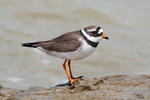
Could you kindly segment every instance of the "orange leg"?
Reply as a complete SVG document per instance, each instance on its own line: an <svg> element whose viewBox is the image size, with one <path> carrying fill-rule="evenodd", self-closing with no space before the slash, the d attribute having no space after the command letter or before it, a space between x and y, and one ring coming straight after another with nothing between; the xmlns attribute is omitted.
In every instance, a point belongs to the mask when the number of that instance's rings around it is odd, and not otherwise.
<svg viewBox="0 0 150 100"><path fill-rule="evenodd" d="M70 75L70 76L73 80L72 70L71 72L71 65L70 67L71 63L71 59L70 61L69 59L68 64Z"/></svg>
<svg viewBox="0 0 150 100"><path fill-rule="evenodd" d="M70 77L66 68L66 64L67 60L65 60L63 66L63 67L65 71L69 81L70 81L72 87L73 85L74 87L73 82L73 81Z"/></svg>
<svg viewBox="0 0 150 100"><path fill-rule="evenodd" d="M72 87L73 86L74 88L74 83L73 85L74 82L80 80L77 78L78 79L74 79L72 78L71 67L69 67L69 71L71 75L71 77L70 77L68 72L66 68L66 64L67 60L65 60L63 64L63 67L65 71L69 81L70 81ZM70 64L71 59L69 62ZM70 66L70 65L69 64L69 66Z"/></svg>
<svg viewBox="0 0 150 100"><path fill-rule="evenodd" d="M76 81L82 79L80 77L74 78L72 74L71 67L71 60L68 60L68 64L70 75L70 77Z"/></svg>

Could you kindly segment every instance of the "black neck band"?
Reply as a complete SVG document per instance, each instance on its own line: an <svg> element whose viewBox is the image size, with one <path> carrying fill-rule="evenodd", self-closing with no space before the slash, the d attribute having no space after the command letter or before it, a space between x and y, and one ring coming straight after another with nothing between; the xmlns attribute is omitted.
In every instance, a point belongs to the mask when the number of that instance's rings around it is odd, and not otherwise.
<svg viewBox="0 0 150 100"><path fill-rule="evenodd" d="M87 39L87 36L86 38L80 29L81 35L84 39L84 41L85 39L87 43L93 47L96 48L99 42L93 42Z"/></svg>

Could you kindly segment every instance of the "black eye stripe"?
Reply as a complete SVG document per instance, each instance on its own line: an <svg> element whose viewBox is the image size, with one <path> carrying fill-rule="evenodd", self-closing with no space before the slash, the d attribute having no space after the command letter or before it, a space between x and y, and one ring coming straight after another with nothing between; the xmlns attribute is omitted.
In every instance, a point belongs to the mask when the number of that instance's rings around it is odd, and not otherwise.
<svg viewBox="0 0 150 100"><path fill-rule="evenodd" d="M96 33L98 33L98 31L102 28L98 27L97 26Z"/></svg>
<svg viewBox="0 0 150 100"><path fill-rule="evenodd" d="M90 32L94 34L98 33L98 31L102 28L99 27L95 30L97 31Z"/></svg>
<svg viewBox="0 0 150 100"><path fill-rule="evenodd" d="M95 42L88 40L86 36L84 36L84 33L83 35L82 30L80 30L81 34L81 36L85 39L88 44L95 48L96 48L99 43L100 42Z"/></svg>
<svg viewBox="0 0 150 100"><path fill-rule="evenodd" d="M99 27L95 30L99 31L101 28L102 27Z"/></svg>
<svg viewBox="0 0 150 100"><path fill-rule="evenodd" d="M101 27L97 27L95 31L94 28L93 31L88 31L88 30L87 28L86 30L90 36L99 37L103 34L103 32L99 33L97 33L101 30L99 29L103 29ZM90 30L92 30L92 29L88 29Z"/></svg>
<svg viewBox="0 0 150 100"><path fill-rule="evenodd" d="M90 33L96 34L97 32L98 31L94 31Z"/></svg>

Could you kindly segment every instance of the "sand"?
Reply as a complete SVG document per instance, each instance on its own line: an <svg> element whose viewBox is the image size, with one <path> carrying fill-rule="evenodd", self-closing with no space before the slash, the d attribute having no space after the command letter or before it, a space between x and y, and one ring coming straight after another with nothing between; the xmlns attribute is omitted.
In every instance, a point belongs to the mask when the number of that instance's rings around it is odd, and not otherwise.
<svg viewBox="0 0 150 100"><path fill-rule="evenodd" d="M54 87L50 87L49 89L46 89L42 87L31 87L30 89L26 90L18 90L7 88L1 87L0 90L0 100L150 100L150 75L115 75L111 76L107 76L99 78L87 78L83 77L82 80L79 81L75 83L75 87L73 89L68 83L64 84L58 85Z"/></svg>

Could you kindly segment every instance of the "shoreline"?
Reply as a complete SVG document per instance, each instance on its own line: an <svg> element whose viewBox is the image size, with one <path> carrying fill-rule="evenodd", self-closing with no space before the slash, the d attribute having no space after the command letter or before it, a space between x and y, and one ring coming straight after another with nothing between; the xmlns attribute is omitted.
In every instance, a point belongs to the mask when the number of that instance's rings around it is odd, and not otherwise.
<svg viewBox="0 0 150 100"><path fill-rule="evenodd" d="M0 88L0 100L63 100L109 100L136 100L140 99L145 100L150 100L150 75L112 75L110 76L106 76L98 78L87 78L83 77L83 79L77 82L75 82L75 88L72 88L66 83L53 87L47 89L42 87L31 87L30 89L26 90L18 90L9 88L1 87Z"/></svg>

